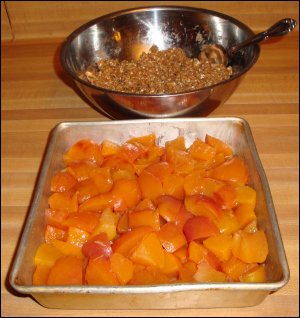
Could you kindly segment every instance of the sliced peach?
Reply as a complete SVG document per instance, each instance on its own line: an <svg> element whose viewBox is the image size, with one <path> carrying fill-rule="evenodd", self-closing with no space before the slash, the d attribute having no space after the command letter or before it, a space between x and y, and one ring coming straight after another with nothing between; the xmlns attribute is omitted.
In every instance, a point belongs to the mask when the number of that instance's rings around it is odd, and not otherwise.
<svg viewBox="0 0 300 318"><path fill-rule="evenodd" d="M108 167L97 167L99 168L92 169L90 172L90 177L92 181L93 181L98 191L98 193L105 193L111 190L113 186L113 182L111 173L111 169Z"/></svg>
<svg viewBox="0 0 300 318"><path fill-rule="evenodd" d="M108 237L109 240L113 240L116 237L117 233L117 225L119 218L117 214L113 212L111 208L105 208L102 213L99 219L98 225L93 229L92 235L96 235L100 233L106 233Z"/></svg>
<svg viewBox="0 0 300 318"><path fill-rule="evenodd" d="M157 136L153 133L146 135L137 137L133 137L129 139L126 142L128 143L135 144L139 144L143 145L147 150L152 146L155 145L156 137Z"/></svg>
<svg viewBox="0 0 300 318"><path fill-rule="evenodd" d="M55 246L49 244L43 243L38 247L38 248L35 254L34 261L35 266L42 265L52 267L56 261L58 259L64 256Z"/></svg>
<svg viewBox="0 0 300 318"><path fill-rule="evenodd" d="M74 256L79 258L83 258L83 255L81 251L81 248L68 242L66 242L58 240L53 240L51 244L54 247L62 253L63 255L68 256Z"/></svg>
<svg viewBox="0 0 300 318"><path fill-rule="evenodd" d="M198 282L226 282L226 275L222 272L216 270L206 262L200 262L197 266L197 271L194 275L193 278Z"/></svg>
<svg viewBox="0 0 300 318"><path fill-rule="evenodd" d="M114 182L120 179L136 179L137 177L134 173L128 170L124 169L120 169L118 170L114 170L111 175L112 179L113 183Z"/></svg>
<svg viewBox="0 0 300 318"><path fill-rule="evenodd" d="M56 192L49 197L48 202L50 208L54 210L65 210L69 212L77 212L78 208L78 194L76 193L72 196L68 193L63 192L63 193Z"/></svg>
<svg viewBox="0 0 300 318"><path fill-rule="evenodd" d="M205 239L211 236L215 235L219 233L219 229L217 227L211 220L206 217L202 216L193 216L192 218L188 219L183 227L183 231L188 242L193 241L191 240Z"/></svg>
<svg viewBox="0 0 300 318"><path fill-rule="evenodd" d="M184 246L180 248L173 253L179 260L182 264L183 264L187 262L188 252L188 247L186 246Z"/></svg>
<svg viewBox="0 0 300 318"><path fill-rule="evenodd" d="M155 202L157 204L159 213L165 220L169 222L171 221L175 221L177 216L177 215L182 207L182 201L171 196L167 195L161 195L163 196L158 196Z"/></svg>
<svg viewBox="0 0 300 318"><path fill-rule="evenodd" d="M239 206L240 205L245 204L251 206L253 210L254 208L255 210L256 202L256 190L249 186L245 186L241 185L243 186L236 186L235 191L236 189L236 200Z"/></svg>
<svg viewBox="0 0 300 318"><path fill-rule="evenodd" d="M132 279L129 282L130 285L156 285L167 284L170 282L170 278L165 274L164 275L163 271L158 268L154 266L146 266L138 271L134 271Z"/></svg>
<svg viewBox="0 0 300 318"><path fill-rule="evenodd" d="M235 232L240 229L240 225L236 217L232 211L228 210L229 211L224 211L223 215L218 219L215 223L219 229L220 233L227 234L231 234Z"/></svg>
<svg viewBox="0 0 300 318"><path fill-rule="evenodd" d="M184 182L184 187L185 193L188 197L189 196L197 194L206 195L204 196L212 197L214 193L224 185L224 183L220 181L210 178L205 177L205 173L202 171L197 170L191 173L185 177Z"/></svg>
<svg viewBox="0 0 300 318"><path fill-rule="evenodd" d="M132 279L133 275L133 269L134 267L132 261L127 258L121 254L119 253L113 253L110 258L112 271L115 273L121 285L125 285Z"/></svg>
<svg viewBox="0 0 300 318"><path fill-rule="evenodd" d="M117 154L119 152L120 148L120 146L118 144L106 139L102 141L101 153L103 157L106 157Z"/></svg>
<svg viewBox="0 0 300 318"><path fill-rule="evenodd" d="M114 182L114 185L112 190L112 194L114 202L114 210L117 211L124 211L129 208L132 208L141 200L142 194L138 181L134 179L119 179Z"/></svg>
<svg viewBox="0 0 300 318"><path fill-rule="evenodd" d="M202 141L198 138L196 138L192 145L189 148L189 152L194 159L199 160L206 160L208 161L214 158L216 154L216 149L208 144Z"/></svg>
<svg viewBox="0 0 300 318"><path fill-rule="evenodd" d="M92 141L87 139L84 139L77 142L73 145L68 150L63 157L64 162L67 166L68 165L73 162L85 161L89 161L97 163L100 166L103 161L103 157L101 153L101 146Z"/></svg>
<svg viewBox="0 0 300 318"><path fill-rule="evenodd" d="M205 260L207 253L207 249L201 244L194 241L191 241L188 246L188 259L191 261L195 262L196 264L204 260Z"/></svg>
<svg viewBox="0 0 300 318"><path fill-rule="evenodd" d="M116 154L116 155L109 156L105 158L101 167L110 167L112 172L116 170L122 169L123 170L127 170L132 173L135 173L134 165Z"/></svg>
<svg viewBox="0 0 300 318"><path fill-rule="evenodd" d="M197 162L187 151L179 150L171 147L166 149L166 158L167 162L171 165L176 173L183 175L187 175L193 171Z"/></svg>
<svg viewBox="0 0 300 318"><path fill-rule="evenodd" d="M154 266L160 269L164 269L164 251L161 244L159 239L156 233L152 232L153 233L146 234L138 244L133 251L130 257L131 260L135 263L147 266Z"/></svg>
<svg viewBox="0 0 300 318"><path fill-rule="evenodd" d="M73 226L71 227L76 227L89 233L92 233L94 229L95 229L99 222L99 214L95 212L78 212L74 213L70 213L67 218L63 221L63 225L68 227Z"/></svg>
<svg viewBox="0 0 300 318"><path fill-rule="evenodd" d="M254 233L248 233L236 232L234 235L234 246L232 250L235 257L239 258L241 260L246 263L263 263L266 259L268 255L268 244L266 236L263 230L259 230Z"/></svg>
<svg viewBox="0 0 300 318"><path fill-rule="evenodd" d="M89 233L79 228L70 226L68 230L67 242L81 248L83 245L88 239L90 235Z"/></svg>
<svg viewBox="0 0 300 318"><path fill-rule="evenodd" d="M121 234L127 232L129 229L129 221L128 217L129 213L130 212L126 211L120 215L117 225L117 233Z"/></svg>
<svg viewBox="0 0 300 318"><path fill-rule="evenodd" d="M87 179L83 181L78 183L78 185L76 188L76 190L78 194L78 203L81 204L86 201L93 197L97 196L99 193L99 191L96 186L94 182L90 179Z"/></svg>
<svg viewBox="0 0 300 318"><path fill-rule="evenodd" d="M179 260L175 255L164 250L165 257L164 266L162 270L163 273L169 277L173 277L177 278L177 277L179 270L181 267L182 266L180 261Z"/></svg>
<svg viewBox="0 0 300 318"><path fill-rule="evenodd" d="M101 256L108 257L111 255L112 251L111 244L107 235L107 234L102 232L94 236L93 236L83 244L82 248L82 252L86 257L91 258L95 258Z"/></svg>
<svg viewBox="0 0 300 318"><path fill-rule="evenodd" d="M78 212L95 211L101 211L105 208L107 207L111 207L112 208L114 204L113 197L112 193L111 192L107 192L109 193L100 194L96 196L91 198L88 200L83 202L79 207Z"/></svg>
<svg viewBox="0 0 300 318"><path fill-rule="evenodd" d="M119 158L120 157L131 164L135 162L137 158L141 157L146 151L145 147L142 145L138 143L132 143L124 142L126 143L122 144L118 153Z"/></svg>
<svg viewBox="0 0 300 318"><path fill-rule="evenodd" d="M130 212L128 217L129 223L129 228L133 229L142 226L149 226L153 228L153 230L158 231L160 228L160 222L159 215L158 211L154 210L142 210L144 211L140 211Z"/></svg>
<svg viewBox="0 0 300 318"><path fill-rule="evenodd" d="M232 235L224 234L218 234L214 236L212 236L203 241L204 246L215 255L222 261L226 261L231 257L232 253Z"/></svg>
<svg viewBox="0 0 300 318"><path fill-rule="evenodd" d="M77 183L77 179L67 171L61 171L54 175L52 179L51 180L51 184L50 188L52 192L64 192L72 189Z"/></svg>
<svg viewBox="0 0 300 318"><path fill-rule="evenodd" d="M248 225L243 228L243 232L248 233L254 233L258 231L257 224L257 219L255 219L248 224Z"/></svg>
<svg viewBox="0 0 300 318"><path fill-rule="evenodd" d="M174 173L173 174L169 174L164 177L163 184L163 192L167 195L169 195L176 198L176 199L183 200L185 195L184 188L184 177L178 174Z"/></svg>
<svg viewBox="0 0 300 318"><path fill-rule="evenodd" d="M185 202L184 200L185 207L188 211L197 216L204 216L214 221L221 217L223 213L222 209L221 208L217 202L211 198L204 195L198 194L197 195L187 196L185 198Z"/></svg>
<svg viewBox="0 0 300 318"><path fill-rule="evenodd" d="M46 227L45 234L45 242L49 244L55 239L61 240L64 241L67 239L67 233L65 230L58 228L55 227L48 224Z"/></svg>
<svg viewBox="0 0 300 318"><path fill-rule="evenodd" d="M244 262L243 262L234 256L233 255L230 259L222 263L221 267L223 272L229 276L234 280L232 281L238 281L240 280L240 276L246 272L249 266L250 265Z"/></svg>
<svg viewBox="0 0 300 318"><path fill-rule="evenodd" d="M90 161L86 162L74 162L70 163L67 169L70 174L74 176L77 180L79 182L83 181L89 178L92 170L97 167L97 164L93 162L88 162Z"/></svg>
<svg viewBox="0 0 300 318"><path fill-rule="evenodd" d="M112 271L111 265L111 261L107 258L103 257L98 257L94 258L90 258L87 267L86 266L85 280L88 285L119 285L119 282L116 273Z"/></svg>
<svg viewBox="0 0 300 318"><path fill-rule="evenodd" d="M243 204L241 205L240 205L235 209L234 213L237 220L241 229L242 229L248 224L256 219L256 215L252 207L253 206Z"/></svg>
<svg viewBox="0 0 300 318"><path fill-rule="evenodd" d="M205 139L205 143L215 148L217 153L222 153L226 156L231 156L233 153L233 151L231 147L227 144L221 140L217 138L210 135L206 134Z"/></svg>
<svg viewBox="0 0 300 318"><path fill-rule="evenodd" d="M51 269L47 281L47 285L82 285L83 281L83 265L82 260L76 257L72 256L67 256L57 260L54 265Z"/></svg>
<svg viewBox="0 0 300 318"><path fill-rule="evenodd" d="M179 211L175 216L175 217L174 221L177 226L181 229L183 229L183 227L187 221L188 220L193 217L193 214L187 211L184 205L182 205Z"/></svg>
<svg viewBox="0 0 300 318"><path fill-rule="evenodd" d="M40 285L47 285L47 281L51 267L44 265L37 265L33 274L32 284L35 286Z"/></svg>
<svg viewBox="0 0 300 318"><path fill-rule="evenodd" d="M62 225L63 220L65 220L69 214L69 212L65 210L60 210L46 209L45 212L45 223L57 228L64 230L67 230L67 227Z"/></svg>
<svg viewBox="0 0 300 318"><path fill-rule="evenodd" d="M155 210L156 208L152 200L148 198L145 198L145 199L139 202L134 209L136 211L151 210Z"/></svg>
<svg viewBox="0 0 300 318"><path fill-rule="evenodd" d="M237 206L238 202L237 201L237 197L235 189L235 187L229 184L225 184L227 185L224 185L218 189L213 193L213 197L215 200L221 207L223 209L229 210Z"/></svg>
<svg viewBox="0 0 300 318"><path fill-rule="evenodd" d="M195 262L191 261L188 261L182 265L179 270L179 281L182 282L195 282L194 276L197 271L197 266Z"/></svg>
<svg viewBox="0 0 300 318"><path fill-rule="evenodd" d="M248 169L243 159L235 156L230 159L226 161L222 164L210 170L210 177L220 180L233 182L237 184L243 185L247 183L248 179L248 173L249 175Z"/></svg>
<svg viewBox="0 0 300 318"><path fill-rule="evenodd" d="M130 251L131 249L137 245L146 234L148 234L153 231L153 228L148 226L149 227L145 226L144 227L140 227L132 230L132 231L124 233L113 242L112 247L113 251L116 252L120 253L126 256Z"/></svg>
<svg viewBox="0 0 300 318"><path fill-rule="evenodd" d="M160 241L165 250L171 253L175 252L177 250L186 244L186 240L185 236L180 228L173 222L169 222L165 224L164 224L160 230L157 234Z"/></svg>
<svg viewBox="0 0 300 318"><path fill-rule="evenodd" d="M266 273L264 265L260 265L252 269L245 273L246 274L241 275L240 280L241 282L252 283L257 283L266 282L267 280Z"/></svg>
<svg viewBox="0 0 300 318"><path fill-rule="evenodd" d="M168 162L160 162L152 164L145 168L145 172L146 171L152 174L157 178L163 183L166 177L172 173L173 172L173 168L170 166Z"/></svg>
<svg viewBox="0 0 300 318"><path fill-rule="evenodd" d="M143 170L138 178L138 180L142 195L142 198L148 198L153 200L154 199L163 194L163 190L161 181L155 176L151 173L145 170Z"/></svg>
<svg viewBox="0 0 300 318"><path fill-rule="evenodd" d="M171 148L184 151L186 150L185 141L184 137L182 136L178 136L178 137L172 140L166 142L165 145L166 149L170 149Z"/></svg>

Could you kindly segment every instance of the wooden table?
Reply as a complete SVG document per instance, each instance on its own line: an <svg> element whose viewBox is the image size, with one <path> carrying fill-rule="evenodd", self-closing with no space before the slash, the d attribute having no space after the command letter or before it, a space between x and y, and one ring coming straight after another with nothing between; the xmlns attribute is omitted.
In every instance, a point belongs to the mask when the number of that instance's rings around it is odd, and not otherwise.
<svg viewBox="0 0 300 318"><path fill-rule="evenodd" d="M298 64L298 32L295 31L278 41L262 45L261 55L259 60L227 103L214 110L209 116L241 116L249 122L268 179L274 202L291 273L290 282L279 291L269 296L258 306L239 309L199 309L139 311L135 310L119 311L115 310L79 311L50 310L42 307L30 298L19 295L8 286L8 275L29 206L31 197L48 135L53 126L62 121L75 120L108 120L85 103L73 90L73 85L61 69L58 57L58 50L61 40L35 41L20 41L10 42L2 45L2 193L2 243L1 256L2 260L1 273L1 315L7 316L149 316L262 316L295 316L299 314L299 260L299 243L298 239L299 229L299 186L298 162L299 158L298 135L299 131L298 110L299 89Z"/></svg>

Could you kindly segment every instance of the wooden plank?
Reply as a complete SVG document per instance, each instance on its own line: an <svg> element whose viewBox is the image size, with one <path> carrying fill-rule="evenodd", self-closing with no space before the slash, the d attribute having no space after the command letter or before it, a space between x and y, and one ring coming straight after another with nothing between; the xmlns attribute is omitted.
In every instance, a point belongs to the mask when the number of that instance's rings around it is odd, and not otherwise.
<svg viewBox="0 0 300 318"><path fill-rule="evenodd" d="M13 39L13 34L9 20L4 1L1 1L1 41L12 41Z"/></svg>
<svg viewBox="0 0 300 318"><path fill-rule="evenodd" d="M265 1L255 1L250 3L250 1L226 1L222 2L218 1L171 1L161 1L158 3L155 1L103 1L99 2L95 1L61 1L57 2L47 1L7 1L8 8L14 28L16 39L45 38L50 38L65 37L76 28L92 19L115 11L142 6L173 5L197 7L218 11L234 17L244 23L249 25L254 31L266 29L278 20L286 17L290 17L299 20L299 6L298 2L292 1L277 1L276 3Z"/></svg>

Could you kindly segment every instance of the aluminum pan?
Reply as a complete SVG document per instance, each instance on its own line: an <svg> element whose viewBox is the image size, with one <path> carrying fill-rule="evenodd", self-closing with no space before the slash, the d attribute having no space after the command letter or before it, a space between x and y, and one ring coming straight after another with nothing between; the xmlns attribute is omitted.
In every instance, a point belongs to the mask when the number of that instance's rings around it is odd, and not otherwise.
<svg viewBox="0 0 300 318"><path fill-rule="evenodd" d="M56 126L51 133L29 214L27 219L10 277L10 283L14 289L21 293L30 294L46 307L57 308L141 309L191 308L230 307L251 306L260 303L270 292L275 291L284 286L289 281L289 271L274 207L267 179L257 152L250 128L247 122L243 119L235 117L199 118L151 119L93 122L63 122ZM203 139L207 133L221 139L230 145L236 153L244 158L250 169L250 178L249 183L257 190L257 205L256 210L259 227L265 230L267 236L270 252L266 262L266 268L268 279L267 283L193 283L162 285L142 286L31 286L31 279L34 268L33 259L37 247L43 240L44 214L52 176L63 167L62 155L77 139L90 138L98 142L108 139L121 143L130 137L143 135L153 131L159 139L160 145L180 135L184 135L188 147L196 136Z"/></svg>

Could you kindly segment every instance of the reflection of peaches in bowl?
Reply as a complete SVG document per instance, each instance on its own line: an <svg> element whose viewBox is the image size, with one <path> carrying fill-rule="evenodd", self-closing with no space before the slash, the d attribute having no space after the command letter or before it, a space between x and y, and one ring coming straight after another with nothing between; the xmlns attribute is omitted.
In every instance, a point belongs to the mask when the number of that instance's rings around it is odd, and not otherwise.
<svg viewBox="0 0 300 318"><path fill-rule="evenodd" d="M82 26L73 32L64 42L61 53L61 61L65 70L73 79L85 95L99 111L110 111L103 109L103 100L113 102L117 110L133 115L145 117L168 117L184 115L192 111L204 111L222 104L230 97L245 74L257 61L259 54L259 45L254 45L243 50L235 56L231 63L233 74L230 78L213 85L185 92L165 94L147 94L129 93L96 86L83 79L81 75L92 65L104 59L115 59L120 61L129 60L137 60L143 52L148 52L153 45L157 46L159 50L167 50L171 48L181 48L189 58L197 58L203 45L213 43L219 44L227 48L252 36L253 32L245 25L231 17L212 11L187 7L161 7L148 7L123 11L100 17Z"/></svg>

